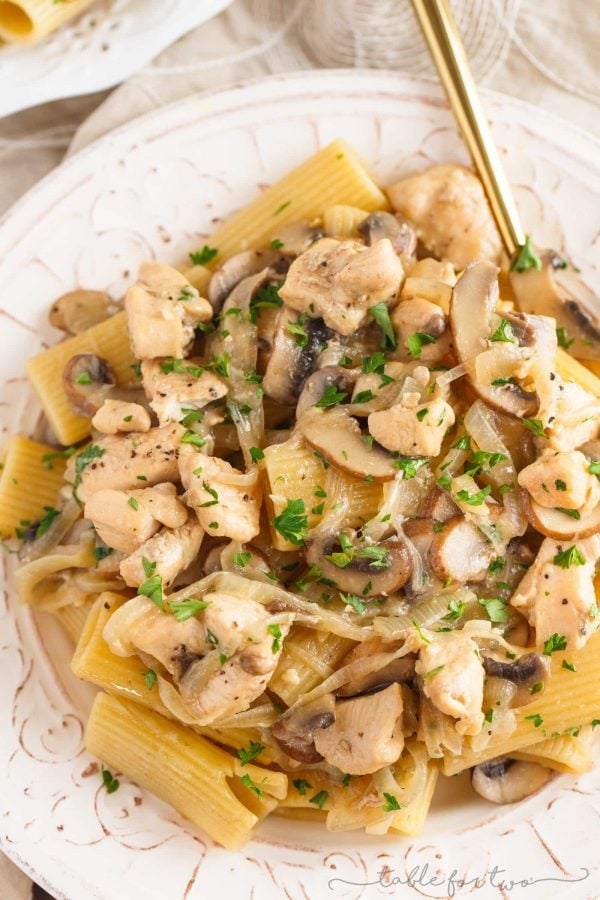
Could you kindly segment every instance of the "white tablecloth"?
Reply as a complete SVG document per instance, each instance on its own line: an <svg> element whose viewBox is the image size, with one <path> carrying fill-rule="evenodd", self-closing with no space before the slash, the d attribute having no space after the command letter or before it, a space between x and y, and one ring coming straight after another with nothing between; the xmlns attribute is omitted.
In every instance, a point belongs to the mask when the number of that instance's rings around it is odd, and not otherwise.
<svg viewBox="0 0 600 900"><path fill-rule="evenodd" d="M113 91L52 103L0 120L0 214L65 156L136 116L191 93L219 87L268 74L310 68L364 67L398 69L415 74L435 75L408 0L236 0L223 14L193 31L161 54L153 63ZM548 0L534 4L520 0L451 0L478 84L511 94L565 118L600 135L600 87L597 62L600 27L600 4L591 0ZM32 892L30 881L0 855L0 900L28 900Z"/></svg>

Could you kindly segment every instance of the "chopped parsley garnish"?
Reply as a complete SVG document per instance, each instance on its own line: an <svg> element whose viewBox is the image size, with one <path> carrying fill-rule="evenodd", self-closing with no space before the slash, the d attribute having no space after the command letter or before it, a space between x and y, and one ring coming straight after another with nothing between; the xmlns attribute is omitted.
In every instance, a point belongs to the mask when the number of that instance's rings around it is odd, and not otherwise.
<svg viewBox="0 0 600 900"><path fill-rule="evenodd" d="M271 241L270 246L272 249L276 250L281 249L284 245L284 243L280 240L276 238Z"/></svg>
<svg viewBox="0 0 600 900"><path fill-rule="evenodd" d="M96 547L94 550L94 555L96 562L96 569L98 566L99 562L111 555L113 552L113 548L107 547Z"/></svg>
<svg viewBox="0 0 600 900"><path fill-rule="evenodd" d="M441 476L437 480L437 485L442 488L446 490L451 490L452 484L452 480L450 476L446 473Z"/></svg>
<svg viewBox="0 0 600 900"><path fill-rule="evenodd" d="M385 802L383 806L383 812L391 812L396 811L401 809L401 805L399 803L396 797L392 793L383 792L383 795Z"/></svg>
<svg viewBox="0 0 600 900"><path fill-rule="evenodd" d="M207 440L201 435L191 430L187 430L184 434L181 439L181 443L188 443L198 448L200 448L204 446Z"/></svg>
<svg viewBox="0 0 600 900"><path fill-rule="evenodd" d="M242 747L238 749L238 755L241 761L241 765L244 766L251 762L252 760L256 759L265 748L265 747L262 743L253 741L251 740L248 749Z"/></svg>
<svg viewBox="0 0 600 900"><path fill-rule="evenodd" d="M568 350L573 343L576 338L569 338L568 333L565 327L556 327L556 333L558 346L562 347L563 349Z"/></svg>
<svg viewBox="0 0 600 900"><path fill-rule="evenodd" d="M210 601L202 601L191 597L181 601L169 603L170 609L177 621L182 622L194 616L199 612L203 611L210 605Z"/></svg>
<svg viewBox="0 0 600 900"><path fill-rule="evenodd" d="M217 256L219 252L217 248L213 248L205 244L200 251L192 252L189 255L191 262L195 265L204 265L213 260Z"/></svg>
<svg viewBox="0 0 600 900"><path fill-rule="evenodd" d="M588 468L588 472L595 475L600 476L600 461L594 461L596 462L592 462Z"/></svg>
<svg viewBox="0 0 600 900"><path fill-rule="evenodd" d="M436 342L436 338L428 333L421 332L417 332L407 338L406 347L408 351L413 358L421 358L422 347L427 344L431 344Z"/></svg>
<svg viewBox="0 0 600 900"><path fill-rule="evenodd" d="M567 485L565 481L561 479L556 479L555 482L555 488L560 491L564 491L563 492L567 490Z"/></svg>
<svg viewBox="0 0 600 900"><path fill-rule="evenodd" d="M581 516L579 510L557 507L556 510L576 520L580 520Z"/></svg>
<svg viewBox="0 0 600 900"><path fill-rule="evenodd" d="M386 362L385 356L383 352L377 352L362 359L361 364L361 371L365 374L375 373L380 374L383 372Z"/></svg>
<svg viewBox="0 0 600 900"><path fill-rule="evenodd" d="M45 506L43 507L45 514L39 521L35 534L36 539L40 537L46 533L55 519L61 515L62 512L50 506Z"/></svg>
<svg viewBox="0 0 600 900"><path fill-rule="evenodd" d="M352 607L355 611L361 615L365 613L367 608L367 604L361 600L357 595L351 593L347 594L340 593L340 598L342 602Z"/></svg>
<svg viewBox="0 0 600 900"><path fill-rule="evenodd" d="M505 558L501 556L498 556L488 564L488 572L492 575L498 574L505 566Z"/></svg>
<svg viewBox="0 0 600 900"><path fill-rule="evenodd" d="M274 215L278 215L291 205L292 200L287 200L289 201L286 201L282 204L275 210Z"/></svg>
<svg viewBox="0 0 600 900"><path fill-rule="evenodd" d="M562 668L572 672L576 672L576 667L574 664L570 663L565 660L562 660L562 665L561 663Z"/></svg>
<svg viewBox="0 0 600 900"><path fill-rule="evenodd" d="M374 393L370 390L364 390L366 391L359 392L352 400L353 403L360 404L368 402L374 399L375 397Z"/></svg>
<svg viewBox="0 0 600 900"><path fill-rule="evenodd" d="M253 462L256 463L264 458L265 454L261 449L256 447L252 447L249 452Z"/></svg>
<svg viewBox="0 0 600 900"><path fill-rule="evenodd" d="M428 644L432 644L432 639L427 636L422 630L422 629L416 621L417 620L412 620L411 624L413 625L422 641Z"/></svg>
<svg viewBox="0 0 600 900"><path fill-rule="evenodd" d="M118 789L120 784L119 780L113 777L109 770L102 767L101 774L102 780L108 794L112 794Z"/></svg>
<svg viewBox="0 0 600 900"><path fill-rule="evenodd" d="M425 673L423 677L425 681L426 680L434 677L440 673L445 667L445 663Z"/></svg>
<svg viewBox="0 0 600 900"><path fill-rule="evenodd" d="M204 412L202 410L194 408L188 408L182 407L181 411L184 415L182 419L180 419L180 423L187 428L192 425L202 420L204 416Z"/></svg>
<svg viewBox="0 0 600 900"><path fill-rule="evenodd" d="M302 499L287 500L286 508L280 514L272 519L272 526L281 534L284 539L297 546L303 546L308 530L308 519L305 510L305 505Z"/></svg>
<svg viewBox="0 0 600 900"><path fill-rule="evenodd" d="M509 619L509 614L506 601L505 601L500 598L482 598L478 601L485 609L489 619L493 623L506 623Z"/></svg>
<svg viewBox="0 0 600 900"><path fill-rule="evenodd" d="M248 788L260 798L260 797L264 796L264 791L260 787L255 784L249 774L244 774L246 775L240 776L240 781Z"/></svg>
<svg viewBox="0 0 600 900"><path fill-rule="evenodd" d="M500 462L508 459L505 454L497 452L493 453L479 450L470 454L465 465L465 474L475 478L486 466L491 469Z"/></svg>
<svg viewBox="0 0 600 900"><path fill-rule="evenodd" d="M164 610L164 601L162 575L156 574L147 578L138 588L138 594L148 597L159 609Z"/></svg>
<svg viewBox="0 0 600 900"><path fill-rule="evenodd" d="M75 478L73 484L73 495L78 501L77 492L77 488L80 486L85 469L95 460L100 459L106 452L106 450L94 444L90 444L75 458Z"/></svg>
<svg viewBox="0 0 600 900"><path fill-rule="evenodd" d="M463 502L471 506L480 506L484 503L485 499L491 492L491 487L488 485L471 495L470 496L466 488L457 492L456 498L459 502Z"/></svg>
<svg viewBox="0 0 600 900"><path fill-rule="evenodd" d="M540 681L533 684L530 688L530 694L532 694L533 695L542 691L544 687L544 683Z"/></svg>
<svg viewBox="0 0 600 900"><path fill-rule="evenodd" d="M316 805L320 809L322 810L329 797L329 793L325 790L321 790L313 797L309 799L309 803Z"/></svg>
<svg viewBox="0 0 600 900"><path fill-rule="evenodd" d="M418 421L422 422L429 412L429 410L426 406L425 408L421 409L416 412L416 417Z"/></svg>
<svg viewBox="0 0 600 900"><path fill-rule="evenodd" d="M538 419L532 418L526 418L522 419L523 424L536 436L543 438L547 438L542 421Z"/></svg>
<svg viewBox="0 0 600 900"><path fill-rule="evenodd" d="M233 564L241 568L244 568L250 562L252 555L250 551L246 551L233 554Z"/></svg>
<svg viewBox="0 0 600 900"><path fill-rule="evenodd" d="M127 501L129 506L135 511L139 511L139 504L135 497L129 497L128 501Z"/></svg>
<svg viewBox="0 0 600 900"><path fill-rule="evenodd" d="M157 679L157 674L155 670L149 668L144 675L144 678L148 688L148 690L152 690L152 689L156 683Z"/></svg>
<svg viewBox="0 0 600 900"><path fill-rule="evenodd" d="M554 652L566 650L567 644L566 637L557 633L553 633L545 642L544 645L543 654L549 656Z"/></svg>
<svg viewBox="0 0 600 900"><path fill-rule="evenodd" d="M294 336L296 345L301 348L304 348L308 345L309 337L304 326L306 319L306 314L303 314L299 317L298 322L287 322L287 331Z"/></svg>
<svg viewBox="0 0 600 900"><path fill-rule="evenodd" d="M171 358L160 361L159 365L163 373L167 375L175 373L174 374L184 375L199 379L205 371L204 367L185 364L183 359Z"/></svg>
<svg viewBox="0 0 600 900"><path fill-rule="evenodd" d="M491 380L491 386L505 386L513 384L517 384L515 378L511 376L512 377L501 377Z"/></svg>
<svg viewBox="0 0 600 900"><path fill-rule="evenodd" d="M541 270L542 264L540 259L532 248L530 235L526 235L524 244L518 246L517 251L511 265L511 271L523 272L533 268L537 270Z"/></svg>
<svg viewBox="0 0 600 900"><path fill-rule="evenodd" d="M334 406L342 402L348 395L347 393L338 391L336 385L329 385L324 392L320 399L316 402L315 406L319 408L326 408Z"/></svg>
<svg viewBox="0 0 600 900"><path fill-rule="evenodd" d="M448 609L448 614L444 618L452 620L457 620L463 615L466 608L466 604L462 601L457 600L453 598L449 602L447 607Z"/></svg>
<svg viewBox="0 0 600 900"><path fill-rule="evenodd" d="M225 378L229 378L229 363L231 359L231 354L226 352L222 355L213 357L209 365L217 374Z"/></svg>
<svg viewBox="0 0 600 900"><path fill-rule="evenodd" d="M75 453L77 448L73 445L62 450L44 454L41 457L44 468L49 469L53 469L52 461L56 459L68 459Z"/></svg>
<svg viewBox="0 0 600 900"><path fill-rule="evenodd" d="M258 311L262 308L278 308L283 306L283 300L279 295L278 290L282 285L284 281L280 281L276 284L263 286L256 291L250 303L249 319L252 323L256 323L258 316Z"/></svg>
<svg viewBox="0 0 600 900"><path fill-rule="evenodd" d="M205 502L201 504L198 504L198 508L205 508L210 507L214 505L218 505L219 501L219 497L218 493L215 489L211 488L209 484L205 481L203 481L203 490L210 495L213 499Z"/></svg>
<svg viewBox="0 0 600 900"><path fill-rule="evenodd" d="M499 325L490 337L490 342L507 342L514 343L515 339L514 332L512 327L508 320L501 318Z"/></svg>
<svg viewBox="0 0 600 900"><path fill-rule="evenodd" d="M397 345L397 341L390 317L387 305L383 301L369 308L375 321L379 326L383 332L388 343L391 349L395 349Z"/></svg>
<svg viewBox="0 0 600 900"><path fill-rule="evenodd" d="M282 635L280 625L276 623L267 625L267 631L272 635L274 639L272 643L272 653L274 654L278 653L281 648L282 642Z"/></svg>
<svg viewBox="0 0 600 900"><path fill-rule="evenodd" d="M429 460L427 458L411 457L402 457L395 460L393 464L396 469L402 471L404 480L409 480L415 477L419 469L425 465L427 465Z"/></svg>
<svg viewBox="0 0 600 900"><path fill-rule="evenodd" d="M82 385L91 385L93 382L92 378L89 372L85 371L78 374L75 379L75 383Z"/></svg>
<svg viewBox="0 0 600 900"><path fill-rule="evenodd" d="M292 781L293 785L301 796L305 796L308 789L311 789L313 786L305 779L300 778Z"/></svg>
<svg viewBox="0 0 600 900"><path fill-rule="evenodd" d="M313 450L313 455L320 460L325 470L330 469L330 463L322 452L317 450Z"/></svg>
<svg viewBox="0 0 600 900"><path fill-rule="evenodd" d="M466 450L471 450L471 439L469 435L464 435L455 442L455 443L451 445L451 449Z"/></svg>
<svg viewBox="0 0 600 900"><path fill-rule="evenodd" d="M538 713L526 716L523 718L528 721L532 721L535 728L539 728L543 722L543 717Z"/></svg>
<svg viewBox="0 0 600 900"><path fill-rule="evenodd" d="M568 569L572 566L582 566L587 562L579 549L575 544L569 548L556 554L553 559L554 564L564 569Z"/></svg>

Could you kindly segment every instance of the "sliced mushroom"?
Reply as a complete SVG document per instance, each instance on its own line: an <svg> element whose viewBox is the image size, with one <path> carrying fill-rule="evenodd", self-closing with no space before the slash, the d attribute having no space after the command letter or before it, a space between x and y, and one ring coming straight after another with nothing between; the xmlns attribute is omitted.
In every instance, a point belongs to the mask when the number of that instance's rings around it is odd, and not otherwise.
<svg viewBox="0 0 600 900"><path fill-rule="evenodd" d="M409 519L404 523L403 528L405 534L416 548L423 559L427 560L431 545L436 534L436 525L439 529L439 523L436 523L432 518L416 517L418 518Z"/></svg>
<svg viewBox="0 0 600 900"><path fill-rule="evenodd" d="M453 288L449 317L455 351L459 361L467 366L467 376L474 390L487 403L496 409L519 418L534 417L539 408L539 399L535 393L526 391L520 385L511 382L502 386L495 386L475 376L475 358L487 349L491 328L491 318L496 308L499 295L497 278L498 268L490 262L480 262L468 266Z"/></svg>
<svg viewBox="0 0 600 900"><path fill-rule="evenodd" d="M461 583L483 580L486 575L488 566L493 556L493 548L479 529L463 516L456 516L447 520L440 531L433 538L429 553L429 561L434 574L443 581L448 578Z"/></svg>
<svg viewBox="0 0 600 900"><path fill-rule="evenodd" d="M273 241L277 246L278 251L283 255L288 256L299 256L308 249L311 245L325 236L323 229L310 224L308 221L299 221L284 227L277 231L273 236Z"/></svg>
<svg viewBox="0 0 600 900"><path fill-rule="evenodd" d="M384 689L393 683L402 683L410 681L415 675L415 657L413 653L404 657L394 660L379 670L352 679L340 687L336 692L336 697L352 697L360 695L369 695ZM386 642L379 638L373 638L362 642L352 649L344 659L341 665L345 665L376 653L396 650L401 642Z"/></svg>
<svg viewBox="0 0 600 900"><path fill-rule="evenodd" d="M324 325L322 318L307 318L302 327L306 340L303 347L297 340L299 336L292 333L289 326L297 325L300 317L297 312L283 305L279 314L272 352L265 371L262 385L266 395L282 405L294 405L306 379L314 367L318 354L333 332Z"/></svg>
<svg viewBox="0 0 600 900"><path fill-rule="evenodd" d="M531 689L534 685L546 683L550 676L550 658L536 653L527 653L515 661L509 662L500 661L488 656L483 656L483 664L487 677L500 678L515 685L517 689L512 701L511 705L515 707L525 705L535 699L535 694L531 694Z"/></svg>
<svg viewBox="0 0 600 900"><path fill-rule="evenodd" d="M335 720L335 699L333 694L327 694L299 708L289 715L282 717L271 729L272 735L280 746L292 759L305 763L316 763L323 760L323 756L315 750L314 737L316 731L330 727Z"/></svg>
<svg viewBox="0 0 600 900"><path fill-rule="evenodd" d="M212 275L207 292L208 299L215 312L220 312L225 301L236 286L244 279L259 272L267 267L271 267L277 272L284 274L289 266L289 259L273 249L266 249L262 250L247 250L233 256L224 262Z"/></svg>
<svg viewBox="0 0 600 900"><path fill-rule="evenodd" d="M542 265L540 270L533 267L523 272L510 271L510 280L519 308L526 313L536 313L554 318L558 327L565 329L565 337L573 342L569 349L577 359L597 359L600 355L600 323L593 311L593 299L589 296L590 306L575 297L583 290L582 284L574 278L563 260L550 249L539 253Z"/></svg>
<svg viewBox="0 0 600 900"><path fill-rule="evenodd" d="M49 313L49 321L52 326L73 335L79 334L91 327L98 324L113 315L119 310L119 306L109 295L104 292L92 290L79 289L62 295L53 303Z"/></svg>
<svg viewBox="0 0 600 900"><path fill-rule="evenodd" d="M68 362L63 372L63 386L74 412L79 415L91 417L97 412L116 383L115 375L109 363L105 360L91 353L74 355Z"/></svg>
<svg viewBox="0 0 600 900"><path fill-rule="evenodd" d="M558 508L546 508L534 501L526 490L520 489L519 494L523 511L527 519L536 530L550 538L568 540L576 538L585 538L600 532L600 505L587 515L576 518L579 514L577 510L564 511Z"/></svg>
<svg viewBox="0 0 600 900"><path fill-rule="evenodd" d="M600 461L600 440L591 440L584 444L578 448L583 454L593 461Z"/></svg>
<svg viewBox="0 0 600 900"><path fill-rule="evenodd" d="M408 581L412 574L412 559L408 549L403 542L390 539L373 546L386 553L381 559L360 555L361 551L367 549L367 545L356 546L356 554L349 563L342 566L337 565L328 557L341 550L337 536L329 536L315 539L306 551L306 562L310 565L318 565L324 577L330 579L340 591L355 594L364 598L388 594L399 589Z"/></svg>
<svg viewBox="0 0 600 900"><path fill-rule="evenodd" d="M417 240L415 229L406 218L399 214L394 214L384 211L376 211L372 213L357 226L357 230L366 243L370 245L383 238L388 238L391 242L394 250L401 260L405 269L416 260Z"/></svg>
<svg viewBox="0 0 600 900"><path fill-rule="evenodd" d="M376 481L388 481L393 479L398 470L394 468L394 460L383 448L364 439L356 419L333 410L304 417L300 427L306 441L315 449L323 454L327 460L338 468L358 478L369 477Z"/></svg>
<svg viewBox="0 0 600 900"><path fill-rule="evenodd" d="M329 388L333 386L337 391L346 393L349 397L357 377L357 371L336 366L326 366L312 373L306 380L297 402L296 409L296 414L298 418L307 410L315 406Z"/></svg>
<svg viewBox="0 0 600 900"><path fill-rule="evenodd" d="M419 513L421 517L431 518L439 522L445 522L456 516L460 513L460 509L447 492L436 486L429 493L424 500Z"/></svg>
<svg viewBox="0 0 600 900"><path fill-rule="evenodd" d="M484 799L497 804L515 803L524 799L540 789L547 783L551 776L551 771L547 768L533 762L516 760L506 757L497 757L473 768L471 777L473 789Z"/></svg>

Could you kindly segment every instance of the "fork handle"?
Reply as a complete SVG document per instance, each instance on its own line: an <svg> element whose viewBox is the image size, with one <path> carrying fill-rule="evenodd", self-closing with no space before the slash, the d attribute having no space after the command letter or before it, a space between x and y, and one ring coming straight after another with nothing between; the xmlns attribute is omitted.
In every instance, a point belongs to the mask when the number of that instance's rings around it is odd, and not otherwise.
<svg viewBox="0 0 600 900"><path fill-rule="evenodd" d="M482 183L507 252L512 257L519 246L524 244L525 239L512 193L491 134L460 36L447 0L412 0L415 11L452 109L463 135Z"/></svg>

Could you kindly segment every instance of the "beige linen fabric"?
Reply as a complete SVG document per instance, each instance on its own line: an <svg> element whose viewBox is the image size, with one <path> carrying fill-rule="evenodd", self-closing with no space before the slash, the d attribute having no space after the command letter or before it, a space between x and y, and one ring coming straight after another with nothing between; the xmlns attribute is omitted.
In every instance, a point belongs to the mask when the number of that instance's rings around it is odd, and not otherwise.
<svg viewBox="0 0 600 900"><path fill-rule="evenodd" d="M64 157L134 117L194 92L207 90L263 75L318 67L329 68L353 67L398 69L417 75L435 75L408 0L236 0L225 12L176 42L147 67L113 91L47 104L0 120L0 214ZM600 4L586 0L546 0L533 6L521 0L451 0L478 84L513 95L600 135L598 109L600 94L597 62L599 50ZM32 883L0 853L0 897L4 900L30 900Z"/></svg>

